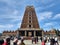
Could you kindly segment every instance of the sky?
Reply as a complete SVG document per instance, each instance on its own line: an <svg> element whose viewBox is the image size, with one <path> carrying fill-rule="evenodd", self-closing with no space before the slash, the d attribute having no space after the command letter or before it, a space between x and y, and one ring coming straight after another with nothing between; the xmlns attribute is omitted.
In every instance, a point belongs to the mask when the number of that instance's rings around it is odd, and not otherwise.
<svg viewBox="0 0 60 45"><path fill-rule="evenodd" d="M58 29L60 29L60 0L0 0L0 33L4 31L5 29L6 31L9 30L9 31L12 30L10 31L17 30L19 28L20 28L23 17L25 9L26 9L26 5L27 7L29 4L29 6L33 5L35 9L38 20L40 28L42 28L46 31L47 30L49 30L53 28Z"/></svg>

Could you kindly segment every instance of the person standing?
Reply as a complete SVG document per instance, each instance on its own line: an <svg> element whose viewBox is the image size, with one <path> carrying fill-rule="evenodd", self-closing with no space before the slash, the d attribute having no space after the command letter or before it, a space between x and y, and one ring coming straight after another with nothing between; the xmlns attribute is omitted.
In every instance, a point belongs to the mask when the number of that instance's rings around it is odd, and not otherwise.
<svg viewBox="0 0 60 45"><path fill-rule="evenodd" d="M4 39L4 43L1 45L8 45L8 43L6 39Z"/></svg>
<svg viewBox="0 0 60 45"><path fill-rule="evenodd" d="M42 36L40 39L42 43Z"/></svg>
<svg viewBox="0 0 60 45"><path fill-rule="evenodd" d="M1 45L5 42L4 41L2 38L0 41L0 45Z"/></svg>
<svg viewBox="0 0 60 45"><path fill-rule="evenodd" d="M19 45L24 45L26 44L22 41L24 40L21 40L21 44Z"/></svg>
<svg viewBox="0 0 60 45"><path fill-rule="evenodd" d="M59 38L55 37L55 44L58 44L58 39Z"/></svg>
<svg viewBox="0 0 60 45"><path fill-rule="evenodd" d="M32 45L34 41L34 37L32 37Z"/></svg>
<svg viewBox="0 0 60 45"><path fill-rule="evenodd" d="M13 44L13 45L17 45L18 40L19 39L15 38Z"/></svg>
<svg viewBox="0 0 60 45"><path fill-rule="evenodd" d="M54 45L59 45L58 42L55 42Z"/></svg>
<svg viewBox="0 0 60 45"><path fill-rule="evenodd" d="M45 41L43 40L41 45L45 45Z"/></svg>
<svg viewBox="0 0 60 45"><path fill-rule="evenodd" d="M10 38L6 38L6 40L8 44L9 45L10 45Z"/></svg>
<svg viewBox="0 0 60 45"><path fill-rule="evenodd" d="M36 39L38 43L38 35L36 38Z"/></svg>
<svg viewBox="0 0 60 45"><path fill-rule="evenodd" d="M53 37L50 42L50 45L54 45L55 41Z"/></svg>

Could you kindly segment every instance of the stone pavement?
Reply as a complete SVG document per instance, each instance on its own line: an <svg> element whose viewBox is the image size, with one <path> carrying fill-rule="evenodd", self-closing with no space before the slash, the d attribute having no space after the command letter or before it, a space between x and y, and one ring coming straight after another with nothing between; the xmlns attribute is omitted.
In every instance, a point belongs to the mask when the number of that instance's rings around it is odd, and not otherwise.
<svg viewBox="0 0 60 45"><path fill-rule="evenodd" d="M40 41L36 44L33 42L33 44L32 44L32 40L24 40L24 43L27 45L37 45L41 45L41 41ZM10 41L11 45L13 45L13 41L12 40ZM18 42L21 42L21 40L18 40Z"/></svg>
<svg viewBox="0 0 60 45"><path fill-rule="evenodd" d="M41 41L39 40L37 44L34 43L32 44L32 40L24 40L24 42L26 45L41 45ZM11 45L13 45L13 41L9 41L11 42ZM48 45L49 45L49 41L48 43L45 44ZM60 45L60 41L59 42L58 40L59 44ZM19 42L21 42L20 39Z"/></svg>

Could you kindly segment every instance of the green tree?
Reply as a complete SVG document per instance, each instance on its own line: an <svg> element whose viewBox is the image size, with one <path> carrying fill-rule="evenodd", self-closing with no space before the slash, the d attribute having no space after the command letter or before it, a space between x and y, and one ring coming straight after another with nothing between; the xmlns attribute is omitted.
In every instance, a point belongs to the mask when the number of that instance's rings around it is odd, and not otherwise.
<svg viewBox="0 0 60 45"><path fill-rule="evenodd" d="M58 29L56 30L55 31L57 36L59 36L59 29Z"/></svg>

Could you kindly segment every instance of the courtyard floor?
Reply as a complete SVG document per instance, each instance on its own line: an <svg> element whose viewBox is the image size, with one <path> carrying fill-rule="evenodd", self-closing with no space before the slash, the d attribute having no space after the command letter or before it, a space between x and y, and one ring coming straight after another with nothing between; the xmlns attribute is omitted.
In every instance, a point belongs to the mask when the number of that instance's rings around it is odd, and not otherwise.
<svg viewBox="0 0 60 45"><path fill-rule="evenodd" d="M32 41L30 40L24 40L24 43L27 45L37 45L41 45L41 41L39 40L37 44L34 43L32 44ZM11 39L10 44L11 45L13 45L13 41ZM46 45L49 45L49 42L47 42ZM60 45L60 41L58 41L59 45ZM20 39L19 42L21 42Z"/></svg>

